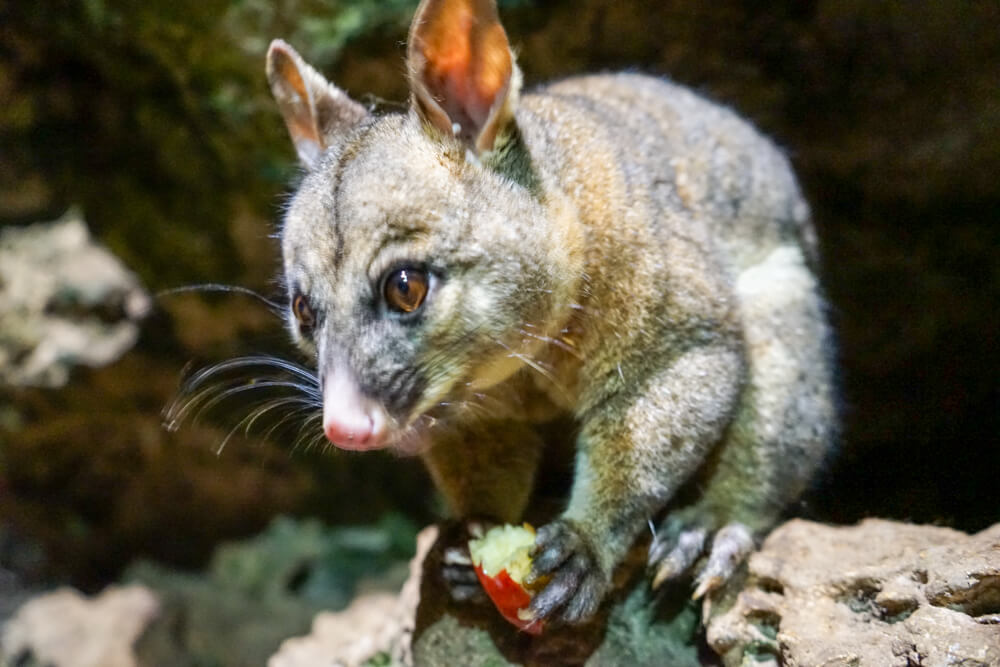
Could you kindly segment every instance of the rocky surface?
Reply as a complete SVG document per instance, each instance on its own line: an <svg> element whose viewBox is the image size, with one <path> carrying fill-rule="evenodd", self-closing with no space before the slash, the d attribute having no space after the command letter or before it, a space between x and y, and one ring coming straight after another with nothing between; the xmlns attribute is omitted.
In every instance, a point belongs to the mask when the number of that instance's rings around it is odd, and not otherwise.
<svg viewBox="0 0 1000 667"><path fill-rule="evenodd" d="M944 527L911 525L872 519L850 527L831 527L798 520L784 524L769 536L758 553L749 560L749 580L731 608L711 620L706 631L709 644L726 658L726 665L896 667L961 665L965 667L995 667L1000 665L1000 523L972 536Z"/></svg>
<svg viewBox="0 0 1000 667"><path fill-rule="evenodd" d="M72 211L59 220L29 226L0 229L0 384L56 387L67 383L70 368L77 365L103 366L117 359L135 343L139 332L139 321L149 312L151 301L135 276L107 250L93 241L80 214Z"/></svg>
<svg viewBox="0 0 1000 667"><path fill-rule="evenodd" d="M616 576L615 590L595 621L580 628L549 627L539 638L525 635L503 621L488 602L457 604L449 600L438 574L443 546L451 539L449 529L426 528L417 538L418 550L399 595L386 592L384 585L361 582L355 599L342 611L321 611L313 620L311 634L284 640L267 667L337 667L433 665L554 665L703 667L707 665L770 667L1000 667L1000 524L971 536L948 528L869 520L855 526L833 527L795 519L776 529L751 559L745 576L700 611L707 624L699 623L699 607L689 600L689 582L653 593L644 572L642 544ZM90 601L67 589L25 603L3 631L0 664L45 664L63 667L220 664L239 665L261 664L274 632L301 622L309 602L295 602L287 593L287 557L273 570L246 561L259 546L243 544L241 595L216 584L166 585L165 578L146 577L152 587L111 588ZM221 552L213 577L224 579L218 562L235 558Z"/></svg>
<svg viewBox="0 0 1000 667"><path fill-rule="evenodd" d="M417 550L409 566L409 575L398 595L381 592L371 592L360 595L345 610L338 612L323 612L315 617L310 635L288 639L282 643L280 650L268 660L268 667L310 667L318 665L329 665L339 667L357 667L378 658L385 663L399 665L412 664L411 642L423 575L423 564L438 535L437 527L425 528L417 537Z"/></svg>
<svg viewBox="0 0 1000 667"><path fill-rule="evenodd" d="M292 664L314 664L315 655L345 656L409 646L409 641L382 643L382 637L401 635L382 631L387 626L398 628L405 618L412 622L418 583L408 585L413 593L396 596L406 576L406 558L412 554L415 529L398 515L389 515L376 525L356 527L327 527L314 520L276 519L268 529L252 539L222 545L216 552L211 567L203 574L179 572L146 562L137 563L125 573L126 588L112 588L89 600L73 589L64 589L25 601L30 592L0 570L0 612L21 600L0 640L0 666L115 667L134 664L151 666L261 666L286 638L306 632L314 616L323 609L315 625L318 633L340 618L349 619L338 642L310 650L309 640L290 640ZM400 599L411 599L410 607L386 616L377 601L391 601L393 609L400 609ZM0 614L0 628L8 620Z"/></svg>
<svg viewBox="0 0 1000 667"><path fill-rule="evenodd" d="M706 663L699 659L697 641L697 608L686 599L685 589L653 594L642 575L643 547L633 550L636 557L616 577L616 593L596 619L581 627L549 629L538 639L520 632L503 620L488 601L460 604L452 602L445 590L439 572L444 545L452 544L461 528L451 525L443 531L431 527L420 534L417 553L410 565L410 576L398 597L360 596L345 612L320 614L315 620L311 636L286 641L269 663L269 667L309 667L332 664L353 667L361 665L480 665L484 666L525 665L551 666L587 664L596 667L609 665L695 667Z"/></svg>
<svg viewBox="0 0 1000 667"><path fill-rule="evenodd" d="M113 586L89 600L73 589L63 589L35 598L21 607L16 616L5 625L0 643L0 665L48 665L58 667L135 667L139 664L133 651L134 643L159 611L158 599L153 592L142 586Z"/></svg>
<svg viewBox="0 0 1000 667"><path fill-rule="evenodd" d="M125 579L146 585L157 592L161 600L161 615L143 636L136 650L143 665L262 665L287 637L305 633L317 612L344 609L357 594L387 595L398 591L405 575L405 559L412 554L414 529L399 518L389 516L375 526L328 528L313 520L276 519L266 531L251 539L223 545L217 550L207 574L200 576L172 571L147 563L128 569ZM379 635L371 624L362 626L351 624L350 637ZM331 654L342 655L339 648Z"/></svg>
<svg viewBox="0 0 1000 667"><path fill-rule="evenodd" d="M434 572L440 557L440 545L427 549L437 533L425 530L402 597L364 596L343 613L319 615L309 637L287 641L268 667L307 667L324 664L352 666L367 664L570 665L692 665L893 667L934 666L997 667L1000 663L1000 524L972 536L947 528L871 520L850 527L831 527L794 519L775 531L750 561L748 578L701 611L708 622L704 633L699 630L697 611L680 589L653 595L639 569L618 580L617 590L596 623L577 629L551 628L537 639L511 629L488 605L456 605L449 603ZM422 592L414 621L407 623L417 585ZM412 634L412 656L404 649Z"/></svg>

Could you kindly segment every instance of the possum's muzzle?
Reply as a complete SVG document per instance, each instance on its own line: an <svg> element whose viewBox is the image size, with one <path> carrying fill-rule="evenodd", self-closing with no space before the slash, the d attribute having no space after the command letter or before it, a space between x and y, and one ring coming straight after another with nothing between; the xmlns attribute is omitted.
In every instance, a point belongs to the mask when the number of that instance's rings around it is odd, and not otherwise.
<svg viewBox="0 0 1000 667"><path fill-rule="evenodd" d="M330 442L339 448L358 451L379 449L387 445L388 425L388 416L379 402L362 394L356 381L344 370L334 369L325 378L323 384L323 426L325 435Z"/></svg>

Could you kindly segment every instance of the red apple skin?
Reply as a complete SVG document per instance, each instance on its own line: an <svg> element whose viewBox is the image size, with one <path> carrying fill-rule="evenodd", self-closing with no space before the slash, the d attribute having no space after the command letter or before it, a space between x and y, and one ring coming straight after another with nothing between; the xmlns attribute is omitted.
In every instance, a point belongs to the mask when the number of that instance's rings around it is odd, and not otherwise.
<svg viewBox="0 0 1000 667"><path fill-rule="evenodd" d="M502 570L495 576L491 577L485 574L480 566L474 566L478 579L497 609L506 620L521 630L533 635L540 635L544 626L540 620L526 621L520 619L517 614L518 610L527 607L531 600L531 595L519 584L512 580L506 569Z"/></svg>

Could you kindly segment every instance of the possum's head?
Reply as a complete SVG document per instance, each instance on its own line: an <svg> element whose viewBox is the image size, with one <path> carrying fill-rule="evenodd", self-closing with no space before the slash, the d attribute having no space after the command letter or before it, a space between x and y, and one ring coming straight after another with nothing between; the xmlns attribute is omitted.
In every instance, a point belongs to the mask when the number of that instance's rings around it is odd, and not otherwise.
<svg viewBox="0 0 1000 667"><path fill-rule="evenodd" d="M329 441L347 449L371 449L399 444L409 424L461 393L501 381L519 369L531 328L547 321L569 300L570 251L556 226L549 222L526 154L519 145L513 114L520 79L492 0L425 0L418 10L410 36L408 59L412 95L409 113L375 116L328 82L282 41L273 42L268 54L268 78L307 174L287 209L281 235L291 334L303 348L315 354L323 402L323 428Z"/></svg>

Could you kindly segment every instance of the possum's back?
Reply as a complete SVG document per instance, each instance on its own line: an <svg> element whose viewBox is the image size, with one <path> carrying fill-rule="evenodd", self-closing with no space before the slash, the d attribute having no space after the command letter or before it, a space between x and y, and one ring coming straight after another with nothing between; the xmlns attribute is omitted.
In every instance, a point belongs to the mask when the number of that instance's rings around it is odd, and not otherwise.
<svg viewBox="0 0 1000 667"><path fill-rule="evenodd" d="M556 181L576 202L584 220L595 229L648 244L679 234L715 249L731 276L758 262L778 245L793 243L802 245L809 260L815 260L816 246L807 208L785 156L753 127L730 110L705 99L683 87L660 78L624 73L576 77L549 85L523 97L517 118L537 169Z"/></svg>

